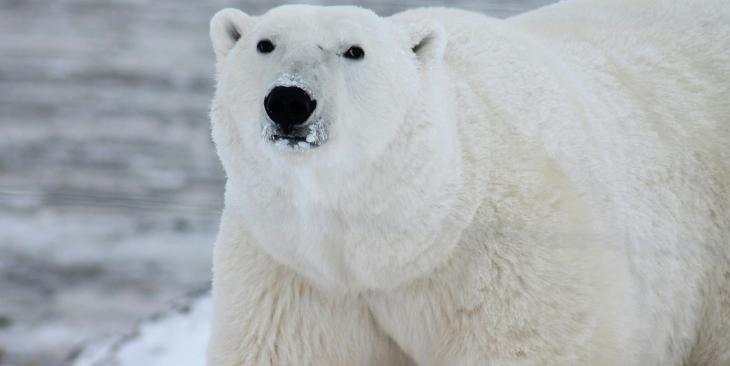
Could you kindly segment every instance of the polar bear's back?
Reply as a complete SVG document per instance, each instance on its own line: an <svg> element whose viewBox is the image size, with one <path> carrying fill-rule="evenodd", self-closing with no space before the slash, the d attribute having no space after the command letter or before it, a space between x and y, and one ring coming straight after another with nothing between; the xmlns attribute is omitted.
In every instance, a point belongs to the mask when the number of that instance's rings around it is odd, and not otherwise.
<svg viewBox="0 0 730 366"><path fill-rule="evenodd" d="M730 138L730 44L730 7L725 0L676 1L672 0L576 0L558 3L511 19L511 23L525 30L548 48L556 52L567 67L580 74L577 78L592 91L603 92L608 99L614 99L610 92L621 89L627 101L643 111L643 115L631 119L649 122L654 133L676 145L687 145L687 139L696 140L704 148L717 148L724 159L728 157L727 143ZM614 105L619 110L627 109L625 105Z"/></svg>

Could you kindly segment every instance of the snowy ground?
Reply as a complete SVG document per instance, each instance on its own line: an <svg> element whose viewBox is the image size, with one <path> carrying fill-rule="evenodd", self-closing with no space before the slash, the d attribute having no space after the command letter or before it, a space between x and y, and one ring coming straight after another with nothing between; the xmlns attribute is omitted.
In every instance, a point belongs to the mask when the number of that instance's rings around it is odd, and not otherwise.
<svg viewBox="0 0 730 366"><path fill-rule="evenodd" d="M212 305L210 297L206 294L196 298L183 300L183 302L148 320L132 333L117 339L103 340L89 344L76 359L72 366L137 366L141 365L162 366L204 365Z"/></svg>
<svg viewBox="0 0 730 366"><path fill-rule="evenodd" d="M207 108L212 92L213 59L207 36L208 19L219 8L234 6L254 14L282 2L210 0L0 0L0 365L41 366L63 364L90 341L103 340L131 332L140 321L169 307L172 301L208 287L211 249L221 204L223 175L209 140ZM422 4L458 6L503 17L551 2L547 0L467 0L451 2L366 0L358 3L385 15ZM205 319L205 299L189 319L172 315L157 328L143 328L137 333L185 326L201 329L192 319ZM138 360L134 365L155 365ZM200 343L204 337L188 339ZM313 1L324 5L333 1Z"/></svg>

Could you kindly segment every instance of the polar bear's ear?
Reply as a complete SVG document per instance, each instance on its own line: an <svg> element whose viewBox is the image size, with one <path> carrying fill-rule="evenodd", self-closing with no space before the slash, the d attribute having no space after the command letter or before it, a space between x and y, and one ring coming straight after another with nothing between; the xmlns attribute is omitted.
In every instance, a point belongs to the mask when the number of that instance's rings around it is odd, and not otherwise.
<svg viewBox="0 0 730 366"><path fill-rule="evenodd" d="M442 25L436 21L431 19L416 19L406 16L400 17L396 15L392 18L396 23L400 23L404 29L406 33L411 51L415 53L418 59L423 63L428 63L441 60L445 50L447 42L447 38L446 33Z"/></svg>
<svg viewBox="0 0 730 366"><path fill-rule="evenodd" d="M214 15L210 22L210 36L217 59L222 59L235 44L249 29L251 22L251 17L237 9L227 8L219 11Z"/></svg>

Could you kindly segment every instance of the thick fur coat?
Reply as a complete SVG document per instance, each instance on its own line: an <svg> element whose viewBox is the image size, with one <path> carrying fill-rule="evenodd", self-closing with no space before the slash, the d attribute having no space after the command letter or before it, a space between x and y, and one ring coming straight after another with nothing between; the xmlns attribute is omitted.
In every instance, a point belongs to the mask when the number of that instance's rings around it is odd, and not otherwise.
<svg viewBox="0 0 730 366"><path fill-rule="evenodd" d="M210 366L289 365L457 365L730 366L730 6L723 0L572 0L504 20L459 10L419 9L384 18L355 7L284 6L256 18L230 8L220 12L211 20L211 36L217 58L218 87L211 111L213 137L228 177L224 210L214 256L214 319L208 357ZM276 84L301 85L317 102L316 118L323 132L317 145L288 146L264 138L270 124L263 106L266 95ZM365 50L362 60L342 57L353 44ZM264 54L256 46L264 38L276 48Z"/></svg>

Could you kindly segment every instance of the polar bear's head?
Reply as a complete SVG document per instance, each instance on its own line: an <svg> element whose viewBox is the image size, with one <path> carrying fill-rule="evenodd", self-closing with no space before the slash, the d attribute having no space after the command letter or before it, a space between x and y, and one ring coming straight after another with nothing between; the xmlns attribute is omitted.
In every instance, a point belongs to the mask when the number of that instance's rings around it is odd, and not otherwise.
<svg viewBox="0 0 730 366"><path fill-rule="evenodd" d="M401 275L401 263L381 259L402 257L404 263L412 258L399 252L417 253L431 236L428 228L442 222L445 211L428 209L448 204L445 192L457 185L459 160L452 100L445 74L445 31L435 20L398 16L383 18L367 10L354 7L296 6L278 7L257 18L233 9L222 10L211 20L211 37L217 59L217 88L211 111L213 139L227 174L226 211L244 214L249 233L275 258L321 283L335 279L371 287L393 285L392 279L373 280L382 273L378 266L385 263ZM401 210L387 209L395 201Z"/></svg>
<svg viewBox="0 0 730 366"><path fill-rule="evenodd" d="M217 59L218 87L213 109L221 118L214 118L214 137L219 145L234 138L243 150L236 152L252 156L266 157L276 164L310 164L361 168L376 158L396 138L408 111L420 103L422 74L441 57L444 46L441 29L432 23L404 24L380 17L368 10L354 7L323 7L296 5L276 8L262 16L254 17L234 9L225 9L217 13L211 21L211 37Z"/></svg>

